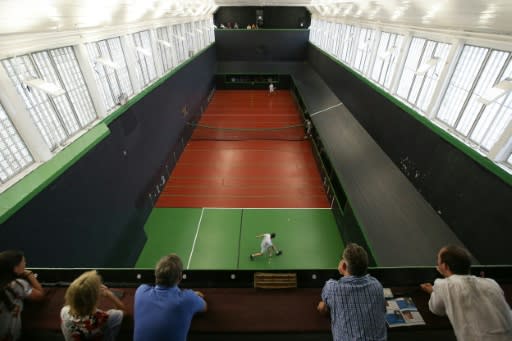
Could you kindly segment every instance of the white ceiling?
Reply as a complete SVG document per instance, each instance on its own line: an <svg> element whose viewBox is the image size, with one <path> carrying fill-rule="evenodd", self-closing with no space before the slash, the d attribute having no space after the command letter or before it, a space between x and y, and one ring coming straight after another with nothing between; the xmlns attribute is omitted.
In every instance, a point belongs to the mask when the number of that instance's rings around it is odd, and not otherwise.
<svg viewBox="0 0 512 341"><path fill-rule="evenodd" d="M417 26L436 29L447 29L460 31L512 35L512 0L309 0L144 0L0 0L0 35L27 32L39 32L64 31L96 27L121 25L131 23L176 17L180 18L210 15L220 6L305 6L314 14L329 17L375 23L392 24L400 26Z"/></svg>

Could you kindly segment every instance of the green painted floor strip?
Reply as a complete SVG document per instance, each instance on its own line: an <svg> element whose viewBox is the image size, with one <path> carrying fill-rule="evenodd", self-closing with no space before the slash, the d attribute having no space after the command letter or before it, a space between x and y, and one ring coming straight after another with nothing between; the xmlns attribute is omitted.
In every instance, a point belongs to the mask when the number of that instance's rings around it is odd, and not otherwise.
<svg viewBox="0 0 512 341"><path fill-rule="evenodd" d="M240 231L240 222L241 210L236 209L232 210L205 209L198 236L191 259L190 268L195 270L202 269L232 270L237 269L238 251L238 247Z"/></svg>
<svg viewBox="0 0 512 341"><path fill-rule="evenodd" d="M343 244L333 216L330 210L303 210L283 209L281 210L244 210L244 217L240 250L241 250L240 269L262 270L269 269L331 269L336 268L343 248ZM253 262L249 258L249 254L259 250L261 241L254 236L267 232L276 232L274 243L284 254L275 256L271 259L264 257L256 258Z"/></svg>
<svg viewBox="0 0 512 341"><path fill-rule="evenodd" d="M321 209L221 209L180 208L160 208L153 210L145 226L145 230L148 237L146 244L136 264L136 268L153 268L157 260L164 255L174 252L182 258L185 268L190 257L190 270L256 270L331 269L336 269L344 246L331 210ZM248 255L259 250L261 241L255 235L268 232L276 232L274 242L284 253L280 256L275 256L270 259L263 256L251 261Z"/></svg>
<svg viewBox="0 0 512 341"><path fill-rule="evenodd" d="M171 253L175 253L179 255L185 265L191 250L199 218L201 214L201 209L189 208L185 209L181 208L154 208L144 227L148 239L136 263L135 268L154 268L156 263L161 257Z"/></svg>

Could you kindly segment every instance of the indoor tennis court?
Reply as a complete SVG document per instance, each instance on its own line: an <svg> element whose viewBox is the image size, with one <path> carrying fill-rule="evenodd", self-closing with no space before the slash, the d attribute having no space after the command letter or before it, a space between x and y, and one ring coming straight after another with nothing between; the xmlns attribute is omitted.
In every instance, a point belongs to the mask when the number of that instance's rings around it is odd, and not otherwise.
<svg viewBox="0 0 512 341"><path fill-rule="evenodd" d="M136 264L136 268L152 268L160 257L171 252L179 254L186 269L230 270L285 269L331 269L336 267L344 246L328 202L309 140L304 137L305 132L302 119L290 91L280 90L272 94L264 90L222 90L215 93L164 188L145 226L147 240ZM283 251L282 256L260 257L251 262L248 255L259 250L261 241L255 235L275 231L274 243Z"/></svg>

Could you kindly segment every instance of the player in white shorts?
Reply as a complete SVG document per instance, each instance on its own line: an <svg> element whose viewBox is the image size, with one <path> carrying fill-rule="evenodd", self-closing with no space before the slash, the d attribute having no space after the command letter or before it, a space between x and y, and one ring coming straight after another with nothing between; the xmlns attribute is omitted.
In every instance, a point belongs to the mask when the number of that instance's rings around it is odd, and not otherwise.
<svg viewBox="0 0 512 341"><path fill-rule="evenodd" d="M254 253L250 255L250 259L252 260L256 257L261 256L268 252L268 257L272 257L274 251L277 256L282 255L282 251L277 249L277 247L273 244L272 239L277 235L274 233L266 233L255 236L258 238L262 238L260 252Z"/></svg>

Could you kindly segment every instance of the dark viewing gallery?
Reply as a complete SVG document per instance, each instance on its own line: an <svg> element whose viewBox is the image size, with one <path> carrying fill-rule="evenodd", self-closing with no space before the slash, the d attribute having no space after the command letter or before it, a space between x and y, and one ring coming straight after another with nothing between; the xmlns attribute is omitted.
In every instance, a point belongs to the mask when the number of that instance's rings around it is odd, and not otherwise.
<svg viewBox="0 0 512 341"><path fill-rule="evenodd" d="M139 286L162 280L157 263L172 252L180 257L182 270L174 278L208 309L192 318L187 340L335 340L354 337L396 340L486 340L487 324L501 322L495 329L506 341L512 332L512 319L496 317L512 305L512 214L512 30L508 22L512 14L512 5L479 1L448 0L445 7L427 0L397 1L218 1L214 0L93 3L83 1L33 4L33 11L26 11L22 2L8 0L0 5L0 128L0 269L4 294L18 281L34 294L18 293L17 302L27 295L17 326L5 330L4 299L0 299L0 337L24 340L65 340L61 328L61 308L69 303L75 279L87 270L96 270L108 288L102 288L95 273L86 273L100 294L97 307L106 311L113 305L122 312L117 340L138 339ZM351 311L330 294L351 289L352 281L365 282L365 295L344 292L358 306L366 306L364 324L354 311L348 330L334 310ZM494 307L474 330L460 327L466 319L481 319L471 304ZM469 283L481 293L495 292L498 302L483 294L470 300L459 297ZM447 299L469 302L462 317L437 305L460 307L460 302ZM385 313L362 302L362 295L386 304ZM456 294L443 293L456 286Z"/></svg>

